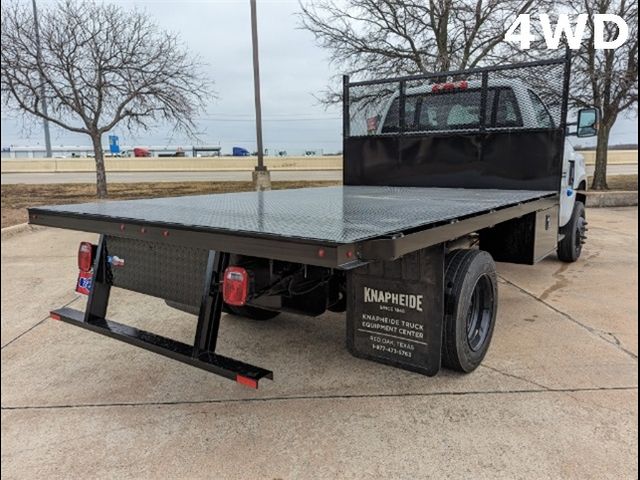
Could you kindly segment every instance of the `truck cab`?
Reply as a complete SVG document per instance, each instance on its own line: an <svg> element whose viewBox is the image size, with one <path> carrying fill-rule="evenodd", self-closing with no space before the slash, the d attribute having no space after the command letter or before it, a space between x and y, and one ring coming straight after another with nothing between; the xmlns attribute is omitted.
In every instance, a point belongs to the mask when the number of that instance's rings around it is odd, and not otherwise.
<svg viewBox="0 0 640 480"><path fill-rule="evenodd" d="M444 134L479 129L484 111L486 132L524 131L557 128L554 120L559 114L551 109L560 109L559 105L548 105L543 99L545 93L539 93L518 78L492 80L487 83L487 99L481 99L482 85L481 80L463 80L441 83L431 83L406 89L404 107L404 133L438 132ZM587 178L584 157L574 149L569 139L565 137L560 193L559 226L560 238L567 237L566 229L571 228L576 201L581 203L584 209ZM367 132L374 135L397 134L399 129L399 102L400 92L395 92L386 103L382 114L367 118ZM594 109L584 109L579 113L593 115L596 123L598 116ZM596 130L576 132L579 137L591 136ZM579 251L571 253L574 261L580 255ZM581 245L584 236L581 231Z"/></svg>

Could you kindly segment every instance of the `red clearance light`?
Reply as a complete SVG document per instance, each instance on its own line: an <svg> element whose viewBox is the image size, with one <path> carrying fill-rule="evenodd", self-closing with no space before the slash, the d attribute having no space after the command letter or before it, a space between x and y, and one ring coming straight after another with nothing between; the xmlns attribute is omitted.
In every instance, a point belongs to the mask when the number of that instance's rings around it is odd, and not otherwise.
<svg viewBox="0 0 640 480"><path fill-rule="evenodd" d="M232 266L225 269L223 280L223 298L225 303L235 306L243 306L246 302L248 291L249 277L248 273L244 268Z"/></svg>
<svg viewBox="0 0 640 480"><path fill-rule="evenodd" d="M54 320L61 320L61 318L59 314L52 312L50 312L50 318Z"/></svg>
<svg viewBox="0 0 640 480"><path fill-rule="evenodd" d="M465 80L457 82L449 82L440 84L436 84L432 85L431 90L432 93L450 92L456 90L456 89L460 90L464 90L468 89L468 82Z"/></svg>
<svg viewBox="0 0 640 480"><path fill-rule="evenodd" d="M78 267L81 271L85 272L89 272L91 270L93 263L93 258L94 246L89 242L81 242L79 247L78 254Z"/></svg>

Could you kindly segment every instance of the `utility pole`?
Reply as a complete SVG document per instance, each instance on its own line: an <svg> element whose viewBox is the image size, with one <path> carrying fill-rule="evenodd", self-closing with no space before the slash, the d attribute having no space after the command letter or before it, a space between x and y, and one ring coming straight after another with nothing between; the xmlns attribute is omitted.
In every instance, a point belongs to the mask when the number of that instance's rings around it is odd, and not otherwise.
<svg viewBox="0 0 640 480"><path fill-rule="evenodd" d="M250 0L251 14L252 47L253 59L254 92L256 119L256 128L257 150L258 164L252 174L254 185L257 191L270 190L271 188L270 174L264 163L264 152L262 138L261 100L260 95L259 63L258 46L257 21L256 0Z"/></svg>
<svg viewBox="0 0 640 480"><path fill-rule="evenodd" d="M39 65L41 69L41 51L39 27L37 12L36 0L32 0L36 48L36 53ZM45 155L48 159L52 157L52 152L50 134L49 123L47 119L43 119L43 123L45 142ZM45 94L44 79L40 71L40 80L41 82L40 91L42 107L42 112L46 117L48 114L47 104Z"/></svg>

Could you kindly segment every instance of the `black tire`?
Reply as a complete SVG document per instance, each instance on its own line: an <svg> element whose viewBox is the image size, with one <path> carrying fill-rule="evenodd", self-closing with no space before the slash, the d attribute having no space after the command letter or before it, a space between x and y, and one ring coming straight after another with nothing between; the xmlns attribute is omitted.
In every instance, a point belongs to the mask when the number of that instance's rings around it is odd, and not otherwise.
<svg viewBox="0 0 640 480"><path fill-rule="evenodd" d="M560 229L560 233L565 236L558 244L557 254L559 259L564 262L573 262L577 261L581 254L582 250L582 246L585 242L586 238L586 217L584 204L577 200L574 204L572 215L568 223Z"/></svg>
<svg viewBox="0 0 640 480"><path fill-rule="evenodd" d="M497 310L498 296L496 270L495 264L490 254L482 250L460 249L451 251L446 257L445 268L445 312L443 330L442 361L443 366L453 370L468 373L476 369L482 361L488 350L494 329Z"/></svg>
<svg viewBox="0 0 640 480"><path fill-rule="evenodd" d="M277 316L281 312L263 309L247 305L241 306L235 306L227 305L227 306L231 313L235 315L245 317L254 320L260 321L264 321L269 320Z"/></svg>

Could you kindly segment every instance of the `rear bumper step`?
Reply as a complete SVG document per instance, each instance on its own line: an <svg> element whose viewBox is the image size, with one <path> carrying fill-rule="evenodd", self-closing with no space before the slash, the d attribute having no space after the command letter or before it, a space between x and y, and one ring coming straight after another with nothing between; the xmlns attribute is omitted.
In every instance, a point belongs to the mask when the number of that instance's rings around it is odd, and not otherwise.
<svg viewBox="0 0 640 480"><path fill-rule="evenodd" d="M96 332L193 366L225 377L252 388L258 388L259 379L266 378L273 380L273 373L268 370L238 361L228 357L209 352L204 352L194 355L194 347L178 341L116 322L105 319L94 319L89 322L84 321L84 312L69 308L61 308L50 313L51 318L58 320Z"/></svg>

